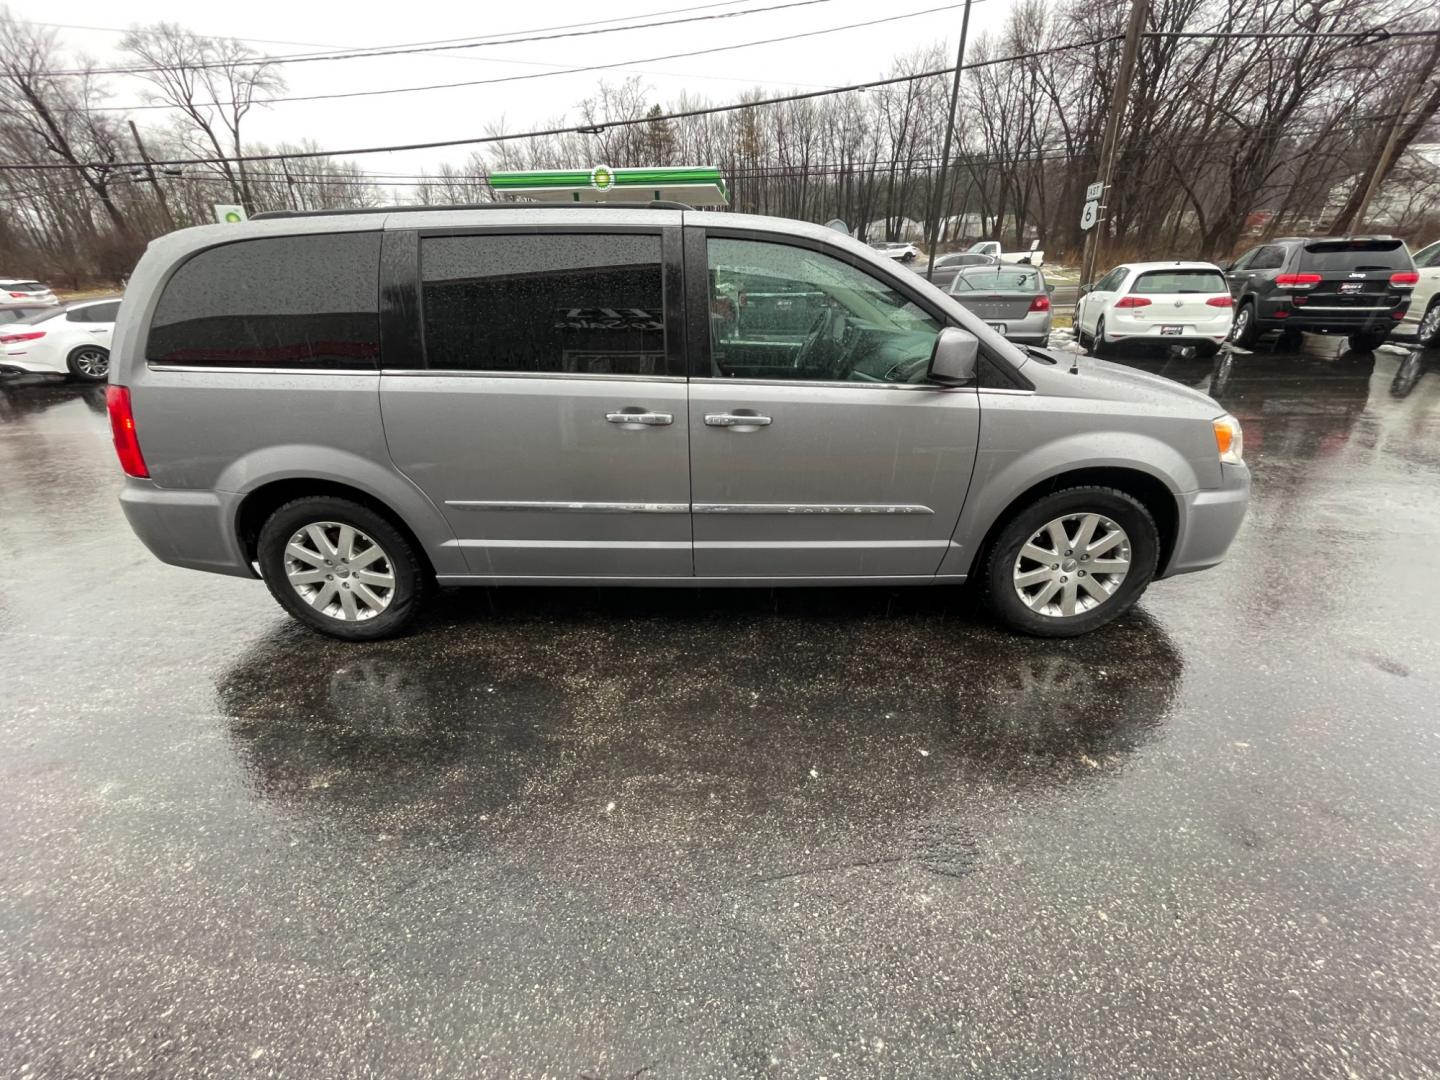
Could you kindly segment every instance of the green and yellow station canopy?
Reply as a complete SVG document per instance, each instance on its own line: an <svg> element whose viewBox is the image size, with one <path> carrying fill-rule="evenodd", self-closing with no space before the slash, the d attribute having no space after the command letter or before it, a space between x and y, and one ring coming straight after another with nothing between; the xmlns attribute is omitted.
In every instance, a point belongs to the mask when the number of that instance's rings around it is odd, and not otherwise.
<svg viewBox="0 0 1440 1080"><path fill-rule="evenodd" d="M692 166L613 169L600 165L590 169L494 172L489 177L491 187L498 193L513 194L544 202L675 201L697 206L722 206L728 204L728 196L719 169L711 166Z"/></svg>

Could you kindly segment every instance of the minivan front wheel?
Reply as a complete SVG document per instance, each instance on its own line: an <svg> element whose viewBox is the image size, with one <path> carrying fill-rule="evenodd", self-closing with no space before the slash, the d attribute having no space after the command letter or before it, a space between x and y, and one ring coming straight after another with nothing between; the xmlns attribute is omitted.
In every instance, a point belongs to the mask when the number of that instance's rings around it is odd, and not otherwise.
<svg viewBox="0 0 1440 1080"><path fill-rule="evenodd" d="M1002 622L1015 630L1043 637L1070 637L1103 626L1130 608L1149 584L1157 568L1159 537L1153 518L1140 501L1120 490L1101 487L1074 487L1044 495L1025 508L1006 525L990 548L982 575L987 602Z"/></svg>
<svg viewBox="0 0 1440 1080"><path fill-rule="evenodd" d="M276 509L261 529L257 551L262 576L275 599L292 615L311 628L343 640L373 640L395 635L413 618L423 596L426 574L410 542L388 519L368 507L342 498L325 496L297 499Z"/></svg>

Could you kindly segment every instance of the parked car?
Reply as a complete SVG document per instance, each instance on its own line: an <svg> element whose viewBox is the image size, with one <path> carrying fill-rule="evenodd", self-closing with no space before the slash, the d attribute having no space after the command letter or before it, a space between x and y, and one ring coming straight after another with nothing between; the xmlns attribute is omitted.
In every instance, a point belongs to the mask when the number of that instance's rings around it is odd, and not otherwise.
<svg viewBox="0 0 1440 1080"><path fill-rule="evenodd" d="M1214 356L1230 332L1233 301L1220 267L1209 262L1132 262L1115 267L1092 286L1081 286L1074 318L1075 335L1081 346L1099 355L1120 345L1165 346L1193 346L1201 356Z"/></svg>
<svg viewBox="0 0 1440 1080"><path fill-rule="evenodd" d="M67 374L79 381L104 382L108 374L112 333L121 299L114 297L70 304L60 308L40 309L0 329L0 374Z"/></svg>
<svg viewBox="0 0 1440 1080"><path fill-rule="evenodd" d="M971 253L991 255L1003 263L1030 265L1039 267L1044 265L1044 251L1040 249L1038 240L1033 242L1028 250L1008 252L1002 251L1002 245L997 241L981 241L974 244L967 250Z"/></svg>
<svg viewBox="0 0 1440 1080"><path fill-rule="evenodd" d="M0 278L0 307L23 307L54 306L60 301L48 287L37 281L29 279L14 279Z"/></svg>
<svg viewBox="0 0 1440 1080"><path fill-rule="evenodd" d="M878 242L870 246L884 257L908 263L913 261L918 257L919 251L915 244L908 242Z"/></svg>
<svg viewBox="0 0 1440 1080"><path fill-rule="evenodd" d="M1346 335L1351 349L1362 351L1376 349L1404 318L1419 276L1402 240L1383 236L1345 236L1335 237L1278 239L1248 250L1226 269L1235 305L1233 338L1237 345L1249 348L1268 332L1280 332L1284 348L1294 348L1302 332Z"/></svg>
<svg viewBox="0 0 1440 1080"><path fill-rule="evenodd" d="M248 223L185 229L152 241L135 271L120 316L107 401L124 480L121 504L138 537L166 563L266 581L277 602L308 627L348 640L390 636L412 619L431 585L587 584L671 586L925 584L975 579L1007 625L1040 636L1072 636L1104 624L1130 607L1153 579L1205 568L1221 561L1245 514L1249 484L1238 423L1204 394L1165 379L1094 361L1072 375L1051 353L1012 345L954 299L855 240L819 226L775 218L622 205L496 207L257 215ZM784 292L790 306L757 307L766 322L750 325L751 296Z"/></svg>
<svg viewBox="0 0 1440 1080"><path fill-rule="evenodd" d="M929 280L938 287L948 290L956 275L963 267L974 266L1000 265L998 257L979 253L967 252L958 252L939 256L935 261L933 272L929 276Z"/></svg>
<svg viewBox="0 0 1440 1080"><path fill-rule="evenodd" d="M1049 341L1052 314L1050 296L1042 271L1038 268L999 265L961 268L948 290L956 301L981 318L993 329L1014 342L1043 345Z"/></svg>
<svg viewBox="0 0 1440 1080"><path fill-rule="evenodd" d="M1400 324L1401 330L1414 334L1419 344L1427 348L1440 346L1440 241L1436 241L1416 252L1412 258L1418 277L1411 294L1410 304Z"/></svg>

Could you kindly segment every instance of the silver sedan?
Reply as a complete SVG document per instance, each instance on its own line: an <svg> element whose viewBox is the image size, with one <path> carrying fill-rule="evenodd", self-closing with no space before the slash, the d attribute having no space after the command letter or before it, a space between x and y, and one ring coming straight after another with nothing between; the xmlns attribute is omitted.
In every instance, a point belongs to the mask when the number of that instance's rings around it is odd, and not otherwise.
<svg viewBox="0 0 1440 1080"><path fill-rule="evenodd" d="M948 289L953 298L1011 341L1042 346L1048 342L1051 329L1052 307L1048 288L1041 269L1025 266L998 265L961 268Z"/></svg>

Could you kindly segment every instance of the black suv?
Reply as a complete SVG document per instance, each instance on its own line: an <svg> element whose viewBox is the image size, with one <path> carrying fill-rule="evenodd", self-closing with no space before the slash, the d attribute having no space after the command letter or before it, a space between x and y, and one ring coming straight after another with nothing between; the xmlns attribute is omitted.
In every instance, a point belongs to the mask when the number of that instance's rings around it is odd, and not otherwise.
<svg viewBox="0 0 1440 1080"><path fill-rule="evenodd" d="M1231 339L1241 347L1250 347L1266 332L1279 331L1283 349L1297 346L1301 332L1348 335L1349 346L1356 351L1372 350L1380 345L1405 315L1418 275L1403 241L1389 237L1344 236L1317 238L1280 238L1246 252L1225 270L1236 306Z"/></svg>

